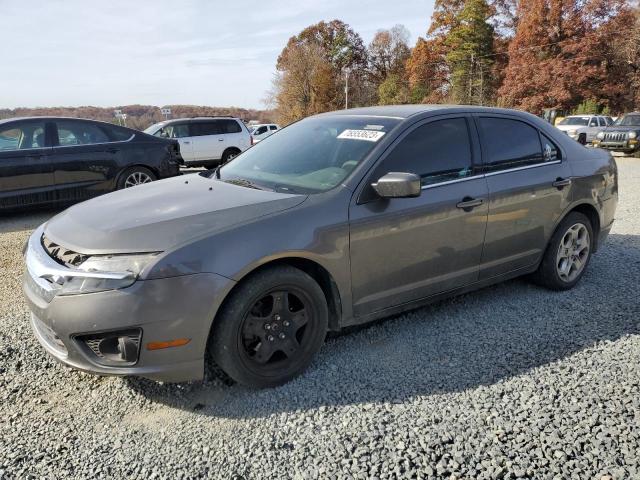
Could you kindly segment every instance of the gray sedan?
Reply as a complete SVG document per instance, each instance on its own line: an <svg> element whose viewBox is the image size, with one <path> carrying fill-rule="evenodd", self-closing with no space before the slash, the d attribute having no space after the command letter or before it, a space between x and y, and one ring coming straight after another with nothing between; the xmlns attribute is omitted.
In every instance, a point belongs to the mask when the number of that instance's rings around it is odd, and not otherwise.
<svg viewBox="0 0 640 480"><path fill-rule="evenodd" d="M257 388L282 384L302 372L320 348L327 332L412 309L433 301L527 274L540 285L556 290L570 289L581 279L591 256L603 243L612 226L618 195L616 162L605 151L584 148L542 120L525 113L501 109L420 105L357 109L318 115L288 126L217 170L160 181L93 199L62 212L32 233L27 247L24 291L31 310L34 333L51 356L72 367L104 375L137 375L168 382L202 379L206 362L215 362L234 380Z"/></svg>

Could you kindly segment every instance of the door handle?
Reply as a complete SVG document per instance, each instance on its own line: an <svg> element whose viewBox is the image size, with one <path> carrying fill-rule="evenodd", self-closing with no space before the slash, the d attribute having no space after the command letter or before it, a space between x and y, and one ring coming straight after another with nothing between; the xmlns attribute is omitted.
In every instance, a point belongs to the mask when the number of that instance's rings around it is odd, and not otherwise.
<svg viewBox="0 0 640 480"><path fill-rule="evenodd" d="M463 210L468 212L472 210L476 207L481 205L484 203L484 199L480 198L474 198L467 196L462 199L462 201L456 204L456 207Z"/></svg>
<svg viewBox="0 0 640 480"><path fill-rule="evenodd" d="M552 184L552 186L557 188L560 190L566 186L567 186L571 185L572 181L570 178L564 178L558 177Z"/></svg>
<svg viewBox="0 0 640 480"><path fill-rule="evenodd" d="M219 139L217 140L221 142L225 140L223 138L219 138Z"/></svg>
<svg viewBox="0 0 640 480"><path fill-rule="evenodd" d="M190 144L190 141L183 141L184 144Z"/></svg>

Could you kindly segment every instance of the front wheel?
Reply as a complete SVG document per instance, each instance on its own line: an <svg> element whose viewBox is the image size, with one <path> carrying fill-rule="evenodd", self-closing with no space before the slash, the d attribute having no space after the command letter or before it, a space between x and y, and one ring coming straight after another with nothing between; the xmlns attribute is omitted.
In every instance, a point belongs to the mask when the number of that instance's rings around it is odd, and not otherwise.
<svg viewBox="0 0 640 480"><path fill-rule="evenodd" d="M590 221L584 214L577 212L571 212L559 225L553 235L538 269L534 274L533 279L539 284L553 290L567 290L576 285L584 273L591 257L593 246L593 229Z"/></svg>
<svg viewBox="0 0 640 480"><path fill-rule="evenodd" d="M300 374L309 364L324 342L328 323L328 309L323 291L310 276L298 269L288 266L280 266L267 269L255 274L238 286L225 303L215 321L209 343L211 357L224 372L236 382L252 387L264 388L283 384Z"/></svg>

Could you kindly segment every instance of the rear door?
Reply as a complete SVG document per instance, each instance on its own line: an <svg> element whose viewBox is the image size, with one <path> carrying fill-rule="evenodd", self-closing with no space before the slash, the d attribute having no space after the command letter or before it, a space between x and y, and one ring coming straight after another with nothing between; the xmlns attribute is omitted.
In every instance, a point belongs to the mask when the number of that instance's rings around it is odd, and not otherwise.
<svg viewBox="0 0 640 480"><path fill-rule="evenodd" d="M113 183L119 168L120 158L120 151L116 143L112 142L107 133L99 124L90 121L70 119L55 120L54 146L52 150L51 159L54 171L54 178L59 200L63 202L75 202L93 197L113 189Z"/></svg>
<svg viewBox="0 0 640 480"><path fill-rule="evenodd" d="M56 201L53 172L50 160L51 130L44 120L23 120L0 125L0 208L12 208L50 203Z"/></svg>
<svg viewBox="0 0 640 480"><path fill-rule="evenodd" d="M479 145L469 131L469 119L459 115L425 122L414 127L394 144L389 152L367 180L362 195L350 206L350 249L354 313L359 316L409 302L470 284L477 280L486 226L488 192L485 178L479 173L479 165L473 160L479 157ZM373 193L370 185L389 172L415 173L422 178L422 193L420 197L383 199Z"/></svg>
<svg viewBox="0 0 640 480"><path fill-rule="evenodd" d="M223 133L224 139L223 143L224 147L221 154L228 148L233 147L243 151L250 147L250 136L244 127L243 128L237 120L231 119L225 119L219 121L221 124L221 129Z"/></svg>
<svg viewBox="0 0 640 480"><path fill-rule="evenodd" d="M570 193L571 171L558 146L534 126L520 119L507 116L478 114L476 120L481 137L484 167L489 190L489 207L486 236L480 274L481 280L531 266L540 260L557 221L569 203Z"/></svg>
<svg viewBox="0 0 640 480"><path fill-rule="evenodd" d="M225 140L221 123L217 120L208 120L206 121L196 121L191 124L191 129L193 138L194 156L197 161L219 160L222 156L225 146Z"/></svg>

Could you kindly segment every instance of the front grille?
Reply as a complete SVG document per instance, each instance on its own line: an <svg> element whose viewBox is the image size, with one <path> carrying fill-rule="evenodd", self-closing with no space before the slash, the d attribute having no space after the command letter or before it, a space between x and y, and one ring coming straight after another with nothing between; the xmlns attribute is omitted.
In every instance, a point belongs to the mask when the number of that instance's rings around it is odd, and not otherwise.
<svg viewBox="0 0 640 480"><path fill-rule="evenodd" d="M603 140L606 142L622 142L626 140L627 136L626 132L605 132L605 135Z"/></svg>
<svg viewBox="0 0 640 480"><path fill-rule="evenodd" d="M90 256L81 254L63 247L48 239L43 234L42 239L42 247L46 250L50 257L60 264L69 267L77 267L90 257Z"/></svg>

